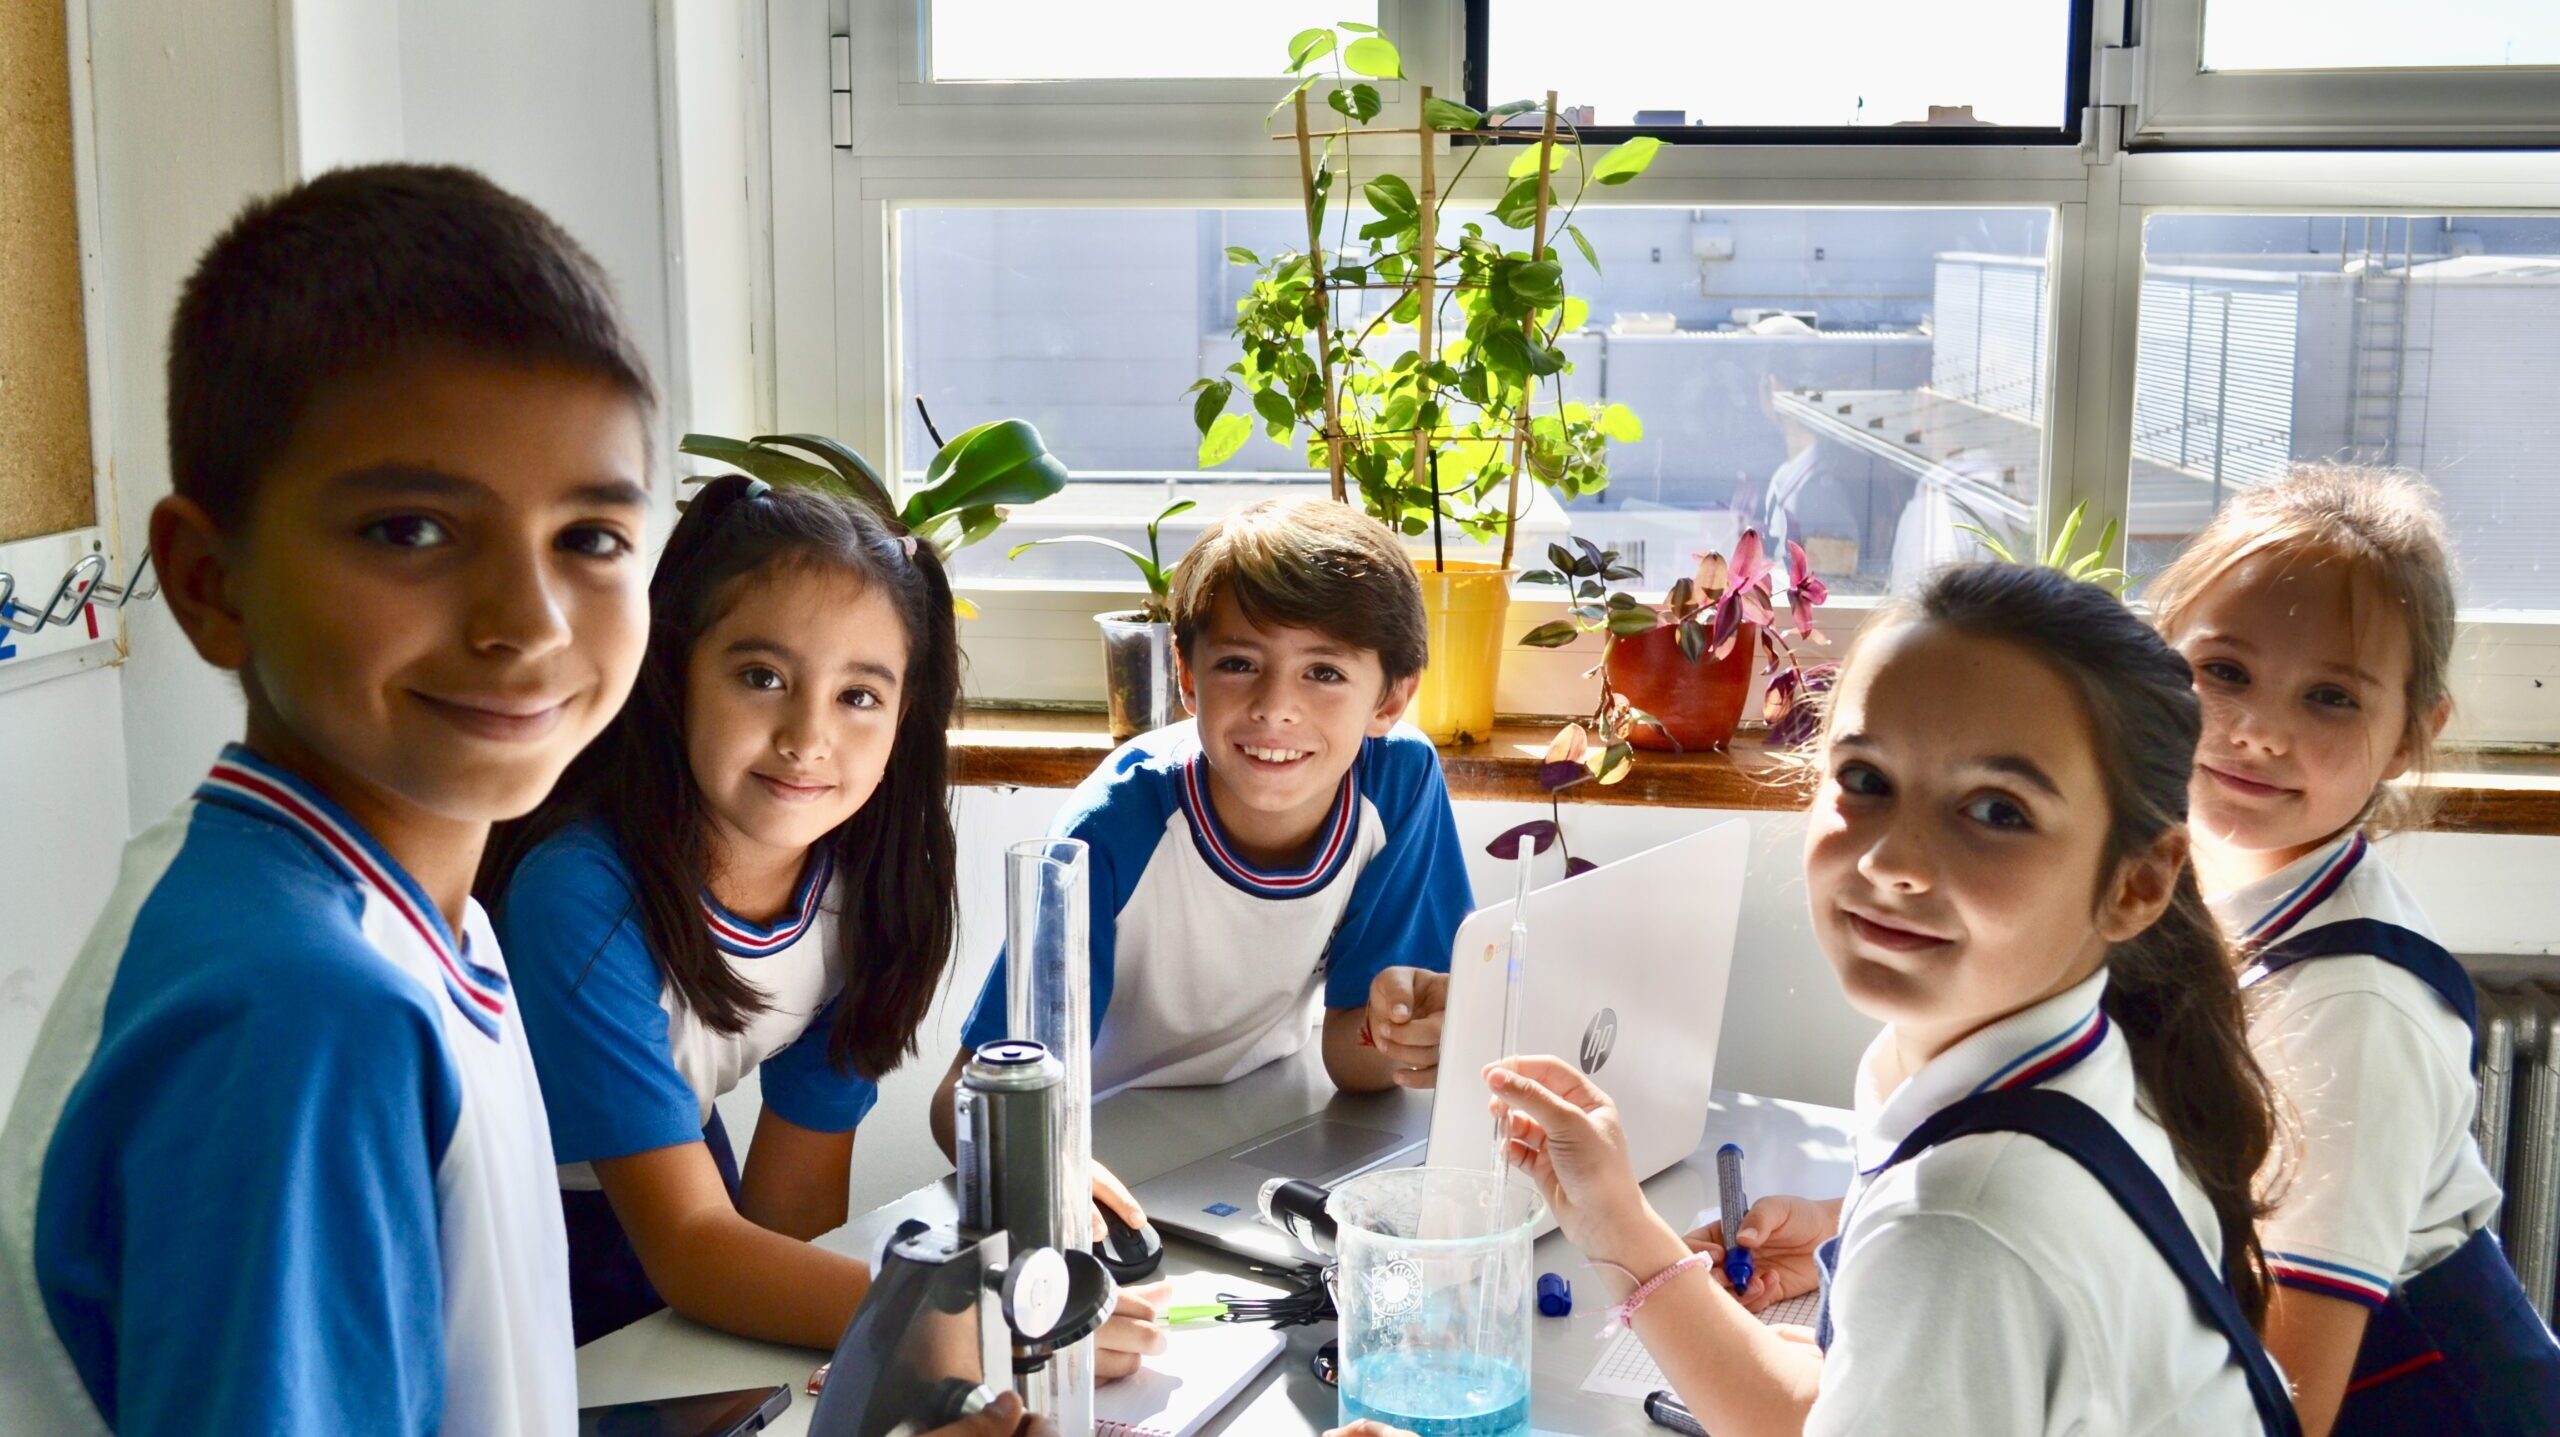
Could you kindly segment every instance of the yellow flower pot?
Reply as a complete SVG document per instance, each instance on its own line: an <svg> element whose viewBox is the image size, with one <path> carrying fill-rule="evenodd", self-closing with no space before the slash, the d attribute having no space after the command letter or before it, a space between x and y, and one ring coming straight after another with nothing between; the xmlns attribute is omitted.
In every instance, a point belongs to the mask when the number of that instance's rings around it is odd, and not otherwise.
<svg viewBox="0 0 2560 1437"><path fill-rule="evenodd" d="M1437 569L1426 555L1416 559L1428 625L1429 661L1410 712L1411 719L1435 744L1474 743L1489 739L1493 727L1497 681L1505 642L1511 572L1491 563L1450 561Z"/></svg>

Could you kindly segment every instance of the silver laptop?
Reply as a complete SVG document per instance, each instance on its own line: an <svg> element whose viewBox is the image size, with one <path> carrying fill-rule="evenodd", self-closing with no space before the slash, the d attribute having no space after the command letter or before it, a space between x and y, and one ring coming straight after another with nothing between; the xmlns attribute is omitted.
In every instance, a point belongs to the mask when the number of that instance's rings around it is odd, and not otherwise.
<svg viewBox="0 0 2560 1437"><path fill-rule="evenodd" d="M1747 824L1735 820L1533 892L1528 899L1528 951L1519 1051L1563 1055L1598 1077L1620 1109L1638 1177L1648 1178L1691 1154L1700 1140L1708 1113L1714 1060L1734 948L1748 847ZM1509 900L1471 914L1454 939L1448 1016L1443 1029L1440 1096L1406 1092L1335 1096L1323 1109L1135 1186L1135 1195L1159 1230L1277 1264L1305 1260L1293 1240L1259 1220L1259 1191L1273 1177L1297 1177L1328 1187L1375 1168L1419 1162L1478 1168L1491 1166L1493 1125L1478 1072L1500 1049L1505 969L1514 905Z"/></svg>

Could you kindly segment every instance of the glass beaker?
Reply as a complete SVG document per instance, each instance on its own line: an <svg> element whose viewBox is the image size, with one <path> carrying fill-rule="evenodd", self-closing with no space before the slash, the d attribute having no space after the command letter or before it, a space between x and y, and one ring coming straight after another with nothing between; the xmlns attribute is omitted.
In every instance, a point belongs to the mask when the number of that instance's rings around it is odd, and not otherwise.
<svg viewBox="0 0 2560 1437"><path fill-rule="evenodd" d="M1345 1424L1367 1417L1424 1437L1526 1437L1529 1432L1533 1235L1546 1219L1546 1205L1533 1188L1486 1171L1419 1166L1370 1172L1334 1188L1326 1206L1338 1229L1336 1290L1341 1344L1340 1417Z"/></svg>

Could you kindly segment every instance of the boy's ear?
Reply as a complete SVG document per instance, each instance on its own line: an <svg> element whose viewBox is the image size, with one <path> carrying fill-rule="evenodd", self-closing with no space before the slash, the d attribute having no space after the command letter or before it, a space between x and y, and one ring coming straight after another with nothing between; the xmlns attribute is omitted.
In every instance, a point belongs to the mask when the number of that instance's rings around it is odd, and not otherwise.
<svg viewBox="0 0 2560 1437"><path fill-rule="evenodd" d="M1392 681L1386 685L1366 729L1368 737L1383 737L1403 718L1418 691L1420 675L1416 674Z"/></svg>
<svg viewBox="0 0 2560 1437"><path fill-rule="evenodd" d="M148 524L149 546L169 609L200 657L215 667L236 672L244 669L249 661L245 627L231 593L231 548L205 509L190 499L171 495L155 504Z"/></svg>
<svg viewBox="0 0 2560 1437"><path fill-rule="evenodd" d="M1199 711L1196 695L1196 688L1191 665L1177 642L1174 653L1177 675L1177 687L1186 715L1196 717Z"/></svg>
<svg viewBox="0 0 2560 1437"><path fill-rule="evenodd" d="M2110 890L2103 896L2097 924L2101 936L2110 944L2125 941L2145 931L2161 918L2173 900L2189 856L2189 838L2185 827L2174 827L2164 832L2147 851L2127 857L2119 866Z"/></svg>

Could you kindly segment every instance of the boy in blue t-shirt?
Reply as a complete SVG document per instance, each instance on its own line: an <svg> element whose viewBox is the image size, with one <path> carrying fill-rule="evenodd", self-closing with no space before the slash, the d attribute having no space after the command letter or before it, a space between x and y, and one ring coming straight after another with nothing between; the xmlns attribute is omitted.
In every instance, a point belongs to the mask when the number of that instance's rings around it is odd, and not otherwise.
<svg viewBox="0 0 2560 1437"><path fill-rule="evenodd" d="M1433 1083L1451 942L1473 901L1436 750L1402 719L1427 657L1421 590L1412 565L1383 525L1338 502L1269 500L1208 528L1181 564L1171 596L1184 699L1196 717L1126 743L1077 789L1052 831L1090 844L1092 1080L1096 1095L1126 1087L1224 1083L1305 1046L1321 996L1324 1063L1339 1087L1355 1091ZM932 1107L935 1135L951 1151L953 1085L971 1050L1006 1033L1005 959L1000 956L964 1029L963 1046Z"/></svg>
<svg viewBox="0 0 2560 1437"><path fill-rule="evenodd" d="M625 700L645 645L649 379L597 266L540 211L464 169L384 166L337 171L247 208L204 254L180 298L169 343L168 426L174 492L151 513L151 550L173 615L203 659L240 676L247 726L190 799L128 846L116 888L48 1016L0 1141L0 1405L29 1432L572 1435L578 1426L564 1240L541 1097L502 955L469 890L491 822L526 813Z"/></svg>

